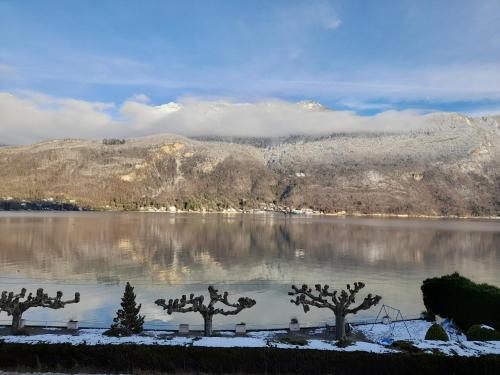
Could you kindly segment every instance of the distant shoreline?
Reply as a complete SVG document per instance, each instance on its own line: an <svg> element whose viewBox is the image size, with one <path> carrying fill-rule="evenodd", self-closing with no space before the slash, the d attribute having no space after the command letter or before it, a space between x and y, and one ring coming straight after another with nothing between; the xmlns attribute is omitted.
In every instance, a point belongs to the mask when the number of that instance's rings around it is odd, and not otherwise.
<svg viewBox="0 0 500 375"><path fill-rule="evenodd" d="M281 208L273 209L268 208L264 209L239 210L233 209L217 211L209 210L179 210L181 209L170 210L166 209L146 208L135 210L125 210L105 208L96 208L80 206L73 202L72 203L49 200L39 200L29 201L8 199L10 200L0 200L0 212L54 212L58 211L65 212L76 212L80 211L91 212L114 212L118 213L123 212L180 214L203 214L244 215L263 215L267 214L280 215L291 217L315 217L317 216L345 218L359 217L360 218L390 218L413 219L446 219L475 220L500 220L500 216L468 216L446 215L404 214L376 213L362 213L341 211L337 213L312 211L312 210L303 211L300 209L289 209L285 210Z"/></svg>
<svg viewBox="0 0 500 375"><path fill-rule="evenodd" d="M51 200L34 200L30 201L24 200L4 199L6 200L0 200L0 211L89 211L89 209L80 206L75 203L69 202L62 202Z"/></svg>

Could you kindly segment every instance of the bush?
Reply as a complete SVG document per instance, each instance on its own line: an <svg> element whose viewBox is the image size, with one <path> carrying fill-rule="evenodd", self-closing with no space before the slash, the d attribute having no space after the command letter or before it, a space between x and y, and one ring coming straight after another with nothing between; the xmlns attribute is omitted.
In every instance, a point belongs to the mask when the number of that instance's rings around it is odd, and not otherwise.
<svg viewBox="0 0 500 375"><path fill-rule="evenodd" d="M102 142L105 145L121 145L126 143L126 140L124 139L109 138L107 139L103 139Z"/></svg>
<svg viewBox="0 0 500 375"><path fill-rule="evenodd" d="M395 340L391 345L391 347L410 353L423 353L423 351L419 348L415 346L411 342L403 340Z"/></svg>
<svg viewBox="0 0 500 375"><path fill-rule="evenodd" d="M442 317L452 319L459 328L465 332L474 324L486 324L500 331L500 288L486 284L478 284L456 273L453 274L424 280L421 288L423 295L423 302L428 311L430 311Z"/></svg>
<svg viewBox="0 0 500 375"><path fill-rule="evenodd" d="M434 313L430 311L423 311L421 314L421 318L427 321L428 322L434 322L436 321L436 317Z"/></svg>
<svg viewBox="0 0 500 375"><path fill-rule="evenodd" d="M346 338L343 339L339 340L338 340L335 345L340 348L345 348L354 344L354 341L350 340Z"/></svg>
<svg viewBox="0 0 500 375"><path fill-rule="evenodd" d="M425 340L434 340L445 341L449 341L449 338L447 334L443 328L438 324L433 324L428 330L425 336Z"/></svg>
<svg viewBox="0 0 500 375"><path fill-rule="evenodd" d="M480 325L472 325L466 333L467 339L470 341L500 341L500 333L493 328Z"/></svg>
<svg viewBox="0 0 500 375"><path fill-rule="evenodd" d="M279 339L279 342L285 344L300 346L304 346L307 345L308 341L306 339L296 338L287 337L283 337Z"/></svg>
<svg viewBox="0 0 500 375"><path fill-rule="evenodd" d="M30 336L30 333L26 327L25 327L18 329L12 332L11 334L14 336Z"/></svg>
<svg viewBox="0 0 500 375"><path fill-rule="evenodd" d="M103 331L103 335L113 337L125 337L130 336L132 335L132 331L124 327L118 326L112 326L112 327L104 332Z"/></svg>

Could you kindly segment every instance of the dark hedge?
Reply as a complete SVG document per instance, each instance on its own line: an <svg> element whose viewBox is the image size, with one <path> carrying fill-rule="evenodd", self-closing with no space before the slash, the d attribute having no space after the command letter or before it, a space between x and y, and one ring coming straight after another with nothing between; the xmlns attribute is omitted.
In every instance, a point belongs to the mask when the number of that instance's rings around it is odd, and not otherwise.
<svg viewBox="0 0 500 375"><path fill-rule="evenodd" d="M329 351L261 348L217 348L126 345L74 346L67 344L0 344L0 368L4 370L59 371L74 372L78 371L119 373L144 372L168 373L253 374L336 374L340 375L401 374L409 375L444 374L500 374L500 356L485 356L477 358L451 357L440 355L418 354L376 354L361 352L333 352Z"/></svg>
<svg viewBox="0 0 500 375"><path fill-rule="evenodd" d="M453 320L464 333L474 324L485 324L493 327L497 330L500 330L500 288L486 284L478 284L456 273L424 280L421 288L423 295L423 301L428 311Z"/></svg>

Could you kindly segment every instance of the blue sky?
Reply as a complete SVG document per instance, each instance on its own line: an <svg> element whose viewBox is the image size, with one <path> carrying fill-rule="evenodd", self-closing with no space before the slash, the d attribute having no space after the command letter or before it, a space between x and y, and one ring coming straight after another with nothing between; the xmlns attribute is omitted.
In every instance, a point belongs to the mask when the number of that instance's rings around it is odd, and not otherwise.
<svg viewBox="0 0 500 375"><path fill-rule="evenodd" d="M379 1L272 1L90 1L13 1L0 0L0 91L10 93L35 92L54 97L120 104L137 94L145 94L154 105L188 97L215 99L224 98L235 101L257 101L275 98L291 101L312 99L334 108L352 110L359 114L371 114L392 109L398 110L409 109L456 111L475 114L500 112L500 0Z"/></svg>

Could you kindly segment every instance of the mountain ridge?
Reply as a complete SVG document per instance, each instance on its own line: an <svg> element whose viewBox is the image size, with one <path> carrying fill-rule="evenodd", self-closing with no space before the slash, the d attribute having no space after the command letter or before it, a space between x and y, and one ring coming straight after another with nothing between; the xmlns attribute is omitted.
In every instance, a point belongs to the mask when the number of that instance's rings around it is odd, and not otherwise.
<svg viewBox="0 0 500 375"><path fill-rule="evenodd" d="M33 200L48 198L64 201L71 201L94 208L135 209L146 206L166 207L173 206L185 210L200 210L247 209L274 206L311 209L328 213L428 215L435 216L500 216L500 129L497 117L471 118L456 114L439 114L427 118L425 124L417 129L398 132L344 132L327 135L302 135L283 137L186 137L173 134L165 134L129 139L122 145L105 145L97 141L77 139L43 141L32 145L1 147L0 155L0 197Z"/></svg>

